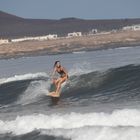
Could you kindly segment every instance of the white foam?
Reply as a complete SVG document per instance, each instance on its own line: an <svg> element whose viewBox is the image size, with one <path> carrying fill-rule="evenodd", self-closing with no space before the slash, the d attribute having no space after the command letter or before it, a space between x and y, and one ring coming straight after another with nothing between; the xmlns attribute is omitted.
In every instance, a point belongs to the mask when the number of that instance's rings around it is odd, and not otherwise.
<svg viewBox="0 0 140 140"><path fill-rule="evenodd" d="M111 127L115 128L113 127L140 127L140 112L139 110L127 109L123 109L125 110L120 110L112 112L111 114L103 113L90 113L82 114L78 113L62 114L58 114L46 115L42 114L26 116L20 116L15 119L16 120L8 121L0 121L0 133L6 133L11 132L16 135L28 133L34 130L46 129L52 131L55 129L59 130L64 129L64 130L75 129L80 129L84 127L90 126L91 127L100 127L102 128L107 127L111 128Z"/></svg>
<svg viewBox="0 0 140 140"><path fill-rule="evenodd" d="M76 51L71 53L75 54L82 54L87 52L85 51Z"/></svg>
<svg viewBox="0 0 140 140"><path fill-rule="evenodd" d="M0 79L0 85L3 84L16 81L24 80L31 79L35 79L41 77L48 77L47 73L43 72L38 72L40 73L33 73L35 74L31 73L30 73L22 75L16 75L12 77L6 78L4 78Z"/></svg>
<svg viewBox="0 0 140 140"><path fill-rule="evenodd" d="M91 64L85 61L79 64L79 63L74 64L69 71L69 74L70 76L75 75L79 75L89 73L93 71L93 67L92 69Z"/></svg>
<svg viewBox="0 0 140 140"><path fill-rule="evenodd" d="M67 139L76 140L139 140L140 138L140 127L98 127L94 126L96 127L85 127L77 129L70 129L68 130L64 129L48 130L44 130L40 133L44 135L49 135L58 137L62 137Z"/></svg>
<svg viewBox="0 0 140 140"><path fill-rule="evenodd" d="M48 90L50 86L51 82L50 84L51 81L44 81L40 80L38 81L32 81L29 85L27 89L25 90L23 94L22 93L18 100L17 102L16 100L16 104L20 104L24 105L29 104L34 102L38 102L37 101L39 98L40 97L43 95L47 95L49 91Z"/></svg>
<svg viewBox="0 0 140 140"><path fill-rule="evenodd" d="M114 48L120 50L129 49L133 49L133 47L131 46L129 47L122 47Z"/></svg>

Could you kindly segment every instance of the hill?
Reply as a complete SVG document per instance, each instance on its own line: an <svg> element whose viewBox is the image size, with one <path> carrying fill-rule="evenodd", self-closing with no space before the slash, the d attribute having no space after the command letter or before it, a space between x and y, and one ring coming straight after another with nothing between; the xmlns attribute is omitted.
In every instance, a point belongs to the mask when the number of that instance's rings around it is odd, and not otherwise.
<svg viewBox="0 0 140 140"><path fill-rule="evenodd" d="M58 36L64 36L68 34L66 33L77 31L75 32L80 31L84 33L86 33L95 28L99 30L106 31L114 29L119 29L123 27L124 26L136 24L140 24L140 18L136 19L120 19L100 20L87 20L75 18L66 18L58 20L42 19L27 19L19 17L0 11L0 38L15 38L27 36L36 36L50 34L58 34Z"/></svg>

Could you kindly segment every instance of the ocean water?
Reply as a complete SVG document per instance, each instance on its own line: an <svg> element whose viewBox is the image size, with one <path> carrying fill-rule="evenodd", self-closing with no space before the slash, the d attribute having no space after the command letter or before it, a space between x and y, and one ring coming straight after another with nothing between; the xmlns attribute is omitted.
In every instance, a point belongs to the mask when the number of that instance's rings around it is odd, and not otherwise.
<svg viewBox="0 0 140 140"><path fill-rule="evenodd" d="M70 54L53 55L49 55L30 57L15 58L4 60L0 60L0 140L47 140L122 140L140 140L140 62L140 46L137 47L129 47L95 51L91 52L74 52ZM62 85L61 96L60 98L52 98L47 96L50 89L51 83L50 76L52 72L53 65L56 60L60 60L62 65L68 70L69 78L67 82Z"/></svg>

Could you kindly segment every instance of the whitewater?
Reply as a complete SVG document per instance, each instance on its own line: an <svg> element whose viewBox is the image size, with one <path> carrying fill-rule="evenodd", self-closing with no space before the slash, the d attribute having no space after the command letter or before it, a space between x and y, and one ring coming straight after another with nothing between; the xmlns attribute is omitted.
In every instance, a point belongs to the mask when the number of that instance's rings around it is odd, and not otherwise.
<svg viewBox="0 0 140 140"><path fill-rule="evenodd" d="M140 82L140 46L135 47L127 47L89 52L74 52L70 54L49 55L17 58L15 59L0 60L0 139L8 139L15 140L19 139L56 140L140 140ZM47 95L51 87L51 76L53 65L56 60L61 61L62 65L68 70L69 78L67 82L62 85L61 98L49 98Z"/></svg>

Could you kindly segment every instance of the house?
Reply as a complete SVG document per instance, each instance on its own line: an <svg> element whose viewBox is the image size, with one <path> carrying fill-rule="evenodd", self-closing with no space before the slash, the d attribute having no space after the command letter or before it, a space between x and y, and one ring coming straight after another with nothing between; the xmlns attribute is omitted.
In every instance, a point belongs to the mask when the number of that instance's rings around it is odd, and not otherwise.
<svg viewBox="0 0 140 140"><path fill-rule="evenodd" d="M74 32L72 33L68 33L67 37L73 37L82 36L82 33L80 32Z"/></svg>
<svg viewBox="0 0 140 140"><path fill-rule="evenodd" d="M140 24L138 25L134 25L134 30L137 31L135 30L140 30Z"/></svg>
<svg viewBox="0 0 140 140"><path fill-rule="evenodd" d="M96 29L91 29L93 30L89 31L89 35L97 34L98 30Z"/></svg>
<svg viewBox="0 0 140 140"><path fill-rule="evenodd" d="M9 40L7 39L0 39L0 45L3 44L9 43Z"/></svg>
<svg viewBox="0 0 140 140"><path fill-rule="evenodd" d="M47 34L47 39L57 39L57 34L49 34L48 36Z"/></svg>
<svg viewBox="0 0 140 140"><path fill-rule="evenodd" d="M90 31L94 34L96 34L98 32L97 29L93 29Z"/></svg>

